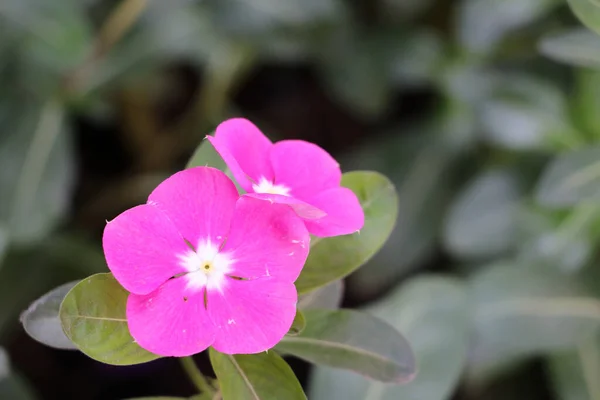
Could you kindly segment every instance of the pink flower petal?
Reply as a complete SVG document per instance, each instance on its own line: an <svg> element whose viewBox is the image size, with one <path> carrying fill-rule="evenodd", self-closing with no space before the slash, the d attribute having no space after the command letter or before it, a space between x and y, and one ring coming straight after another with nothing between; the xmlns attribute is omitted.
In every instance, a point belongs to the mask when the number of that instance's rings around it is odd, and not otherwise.
<svg viewBox="0 0 600 400"><path fill-rule="evenodd" d="M273 173L269 158L269 150L273 145L269 139L253 124L248 120L241 118L234 118L223 122L216 128L215 137L207 136L207 138L221 156L234 176L239 185L247 191L251 191L252 185L252 181L257 182L263 177L269 180L273 180Z"/></svg>
<svg viewBox="0 0 600 400"><path fill-rule="evenodd" d="M175 226L163 212L150 205L141 205L125 211L107 224L103 234L103 246L107 263L109 268L119 283L129 292L140 294L147 294L154 290L171 277L186 270L181 265L177 256L186 252L188 248Z"/></svg>
<svg viewBox="0 0 600 400"><path fill-rule="evenodd" d="M210 239L212 243L219 244L224 240L228 231L235 204L239 196L234 184L224 173L216 169L208 167L196 167L176 173L164 181L150 194L148 202L166 213L178 229L182 236L194 246L198 246L201 240Z"/></svg>
<svg viewBox="0 0 600 400"><path fill-rule="evenodd" d="M341 187L324 191L309 200L310 203L326 212L327 216L317 220L305 220L306 227L311 234L321 237L325 237L343 235L353 233L363 228L364 223L364 212L355 194L349 189Z"/></svg>
<svg viewBox="0 0 600 400"><path fill-rule="evenodd" d="M323 190L339 186L341 179L341 171L337 162L324 150L315 144L299 140L284 140L274 144L269 153L275 176L275 184L285 186L291 189L291 196L307 201L311 197Z"/></svg>
<svg viewBox="0 0 600 400"><path fill-rule="evenodd" d="M263 352L275 346L290 329L296 312L297 294L295 287L292 283L279 281L272 278L261 278L253 280L236 280L229 278L221 293L217 291L208 291L208 312L217 329L216 339L212 345L217 351L228 354L249 354Z"/></svg>
<svg viewBox="0 0 600 400"><path fill-rule="evenodd" d="M216 330L208 314L204 304L204 291L187 288L187 280L181 277L168 281L152 293L143 296L132 294L128 298L126 314L131 335L141 347L155 354L163 356L174 356L178 357L187 356L201 352L210 346L214 341Z"/></svg>
<svg viewBox="0 0 600 400"><path fill-rule="evenodd" d="M296 280L307 258L310 245L310 237L303 222L290 207L246 196L242 196L237 202L228 239L221 252L228 253L233 261L229 275L249 279L265 276L272 276L292 282Z"/></svg>
<svg viewBox="0 0 600 400"><path fill-rule="evenodd" d="M326 213L318 208L293 197L275 194L263 193L247 193L245 196L256 198L276 203L289 205L296 213L300 217L304 219L316 219L324 217Z"/></svg>

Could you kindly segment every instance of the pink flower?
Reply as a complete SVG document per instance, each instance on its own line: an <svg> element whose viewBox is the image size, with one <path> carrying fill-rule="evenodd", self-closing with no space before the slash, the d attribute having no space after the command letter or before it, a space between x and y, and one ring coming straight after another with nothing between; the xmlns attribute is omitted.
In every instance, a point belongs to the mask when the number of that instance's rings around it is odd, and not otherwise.
<svg viewBox="0 0 600 400"><path fill-rule="evenodd" d="M237 118L225 121L218 126L214 137L207 137L224 160L239 184L250 196L290 205L304 221L309 232L316 236L326 237L353 233L361 229L364 223L364 213L357 198L351 190L340 186L342 172L338 164L326 151L314 144L299 140L284 140L274 144L254 125L246 119Z"/></svg>
<svg viewBox="0 0 600 400"><path fill-rule="evenodd" d="M185 356L200 352L210 346L223 353L238 354L258 353L274 347L288 331L296 314L297 293L294 284L307 257L310 238L304 225L289 207L239 195L232 181L223 173L213 168L197 167L177 173L160 184L150 195L147 203L127 210L108 223L104 231L103 245L108 266L120 284L129 292L126 311L129 330L138 344L152 353L165 356Z"/></svg>

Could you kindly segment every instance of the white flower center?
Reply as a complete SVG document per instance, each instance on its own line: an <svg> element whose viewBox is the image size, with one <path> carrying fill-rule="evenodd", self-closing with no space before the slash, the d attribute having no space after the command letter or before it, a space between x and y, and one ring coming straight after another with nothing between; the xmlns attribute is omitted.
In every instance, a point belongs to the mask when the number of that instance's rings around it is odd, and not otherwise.
<svg viewBox="0 0 600 400"><path fill-rule="evenodd" d="M261 177L258 182L258 184L253 184L252 187L255 193L261 193L276 194L280 195L289 196L290 189L283 185L276 185L272 182L268 180L264 177Z"/></svg>
<svg viewBox="0 0 600 400"><path fill-rule="evenodd" d="M182 266L189 272L184 276L188 281L188 287L199 290L205 287L208 290L221 290L225 282L226 274L232 271L231 267L232 261L228 254L220 253L217 245L212 244L209 240L199 242L195 252L191 249L187 252L179 256Z"/></svg>

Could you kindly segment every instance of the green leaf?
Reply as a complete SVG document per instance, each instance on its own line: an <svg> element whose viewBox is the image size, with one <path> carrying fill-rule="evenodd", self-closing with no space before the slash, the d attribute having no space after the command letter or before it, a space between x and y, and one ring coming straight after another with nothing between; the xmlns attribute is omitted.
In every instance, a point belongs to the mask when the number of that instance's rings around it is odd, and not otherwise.
<svg viewBox="0 0 600 400"><path fill-rule="evenodd" d="M460 3L457 23L459 41L464 47L473 52L480 53L488 53L494 50L496 45L510 32L531 23L545 14L558 4L559 0L505 0L501 1L491 0L466 0Z"/></svg>
<svg viewBox="0 0 600 400"><path fill-rule="evenodd" d="M344 288L344 284L342 280L338 280L319 288L304 295L300 296L298 303L298 308L303 310L312 309L338 309L342 300Z"/></svg>
<svg viewBox="0 0 600 400"><path fill-rule="evenodd" d="M378 381L394 383L403 383L412 380L416 372L414 356L409 343L392 327L380 320L367 314L349 310L332 311L328 310L307 310L305 314L307 326L300 335L293 337L286 337L276 346L276 350L296 356L312 363L354 371Z"/></svg>
<svg viewBox="0 0 600 400"><path fill-rule="evenodd" d="M299 293L303 294L346 276L362 265L378 251L388 238L394 226L398 210L398 199L393 185L386 177L376 172L358 171L343 174L341 186L349 188L356 194L365 213L365 224L361 231L350 235L328 238L312 238L310 254L296 285Z"/></svg>
<svg viewBox="0 0 600 400"><path fill-rule="evenodd" d="M486 375L486 371L500 365L536 355L563 349L573 348L600 328L600 301L592 295L588 289L571 275L563 274L544 265L532 266L497 263L482 270L473 277L471 284L473 303L474 344L470 356L470 368L475 375Z"/></svg>
<svg viewBox="0 0 600 400"><path fill-rule="evenodd" d="M538 47L541 53L550 58L556 61L562 62L577 66L600 69L600 35L585 29L580 28L543 37L540 41Z"/></svg>
<svg viewBox="0 0 600 400"><path fill-rule="evenodd" d="M490 257L507 252L514 246L516 237L518 201L520 196L516 177L507 171L500 170L486 171L479 176L460 193L451 208L446 223L443 235L443 239L446 247L452 254L465 259Z"/></svg>
<svg viewBox="0 0 600 400"><path fill-rule="evenodd" d="M64 111L60 105L54 102L50 102L40 109L33 106L22 109L8 111L18 113L4 120L0 117L0 131L7 132L0 137L0 221L8 230L11 241L21 244L40 239L46 235L67 211L73 184L74 162L71 145L64 119Z"/></svg>
<svg viewBox="0 0 600 400"><path fill-rule="evenodd" d="M589 28L600 34L600 5L597 0L567 0L574 14Z"/></svg>
<svg viewBox="0 0 600 400"><path fill-rule="evenodd" d="M301 386L289 365L274 351L249 355L230 355L219 353L210 347L209 352L211 363L219 382L223 400L270 400L274 399L299 400L306 399Z"/></svg>
<svg viewBox="0 0 600 400"><path fill-rule="evenodd" d="M30 305L32 300L67 282L78 279L95 272L106 270L106 264L99 244L86 241L84 235L71 233L52 235L41 242L31 246L12 246L6 253L3 264L0 270L0 336L6 335L9 331L20 327L14 322L18 320L20 314Z"/></svg>
<svg viewBox="0 0 600 400"><path fill-rule="evenodd" d="M309 395L310 400L328 400L334 398L349 400L374 400L387 399L418 400L443 400L449 398L459 381L466 358L469 333L469 313L466 290L463 284L455 280L440 276L430 276L413 279L382 300L367 309L383 319L405 334L415 353L418 371L413 381L403 385L386 385L346 371L317 366L312 377Z"/></svg>
<svg viewBox="0 0 600 400"><path fill-rule="evenodd" d="M295 336L299 334L304 330L306 323L305 318L302 312L298 309L297 308L296 314L291 327L287 335L294 336Z"/></svg>
<svg viewBox="0 0 600 400"><path fill-rule="evenodd" d="M221 157L216 151L212 145L207 139L203 139L194 152L194 153L186 165L186 169L199 166L209 166L220 170L224 172L227 168L225 163Z"/></svg>
<svg viewBox="0 0 600 400"><path fill-rule="evenodd" d="M561 351L548 356L546 359L547 370L554 390L560 400L594 400L600 398L600 386L595 378L600 372L600 345L598 336L596 335L580 344L576 350Z"/></svg>
<svg viewBox="0 0 600 400"><path fill-rule="evenodd" d="M59 313L60 306L67 293L80 281L74 281L62 285L45 294L29 306L29 308L21 314L20 320L25 330L31 337L39 342L51 347L61 349L78 349L66 336L62 328Z"/></svg>
<svg viewBox="0 0 600 400"><path fill-rule="evenodd" d="M592 201L600 198L600 146L591 146L559 155L548 165L542 175L535 194L535 198L540 205L551 208L561 208L573 206L584 201Z"/></svg>
<svg viewBox="0 0 600 400"><path fill-rule="evenodd" d="M126 301L129 293L124 290L110 273L100 273L92 276L78 283L66 296L60 308L60 317L63 329L68 338L86 355L98 361L113 365L129 365L143 363L154 360L160 357L143 349L135 343L129 332L126 319Z"/></svg>

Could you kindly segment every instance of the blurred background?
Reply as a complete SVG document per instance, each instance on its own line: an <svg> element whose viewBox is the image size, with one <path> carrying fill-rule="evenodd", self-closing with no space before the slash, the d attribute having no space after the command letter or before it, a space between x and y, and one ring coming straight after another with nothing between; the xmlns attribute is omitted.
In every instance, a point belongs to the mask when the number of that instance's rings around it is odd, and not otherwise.
<svg viewBox="0 0 600 400"><path fill-rule="evenodd" d="M600 4L590 0L476 0L0 0L0 399L118 399L157 395L192 396L193 390L174 359L130 367L104 366L79 353L49 349L27 337L17 317L37 297L63 283L106 270L100 240L105 221L141 202L160 181L183 167L203 137L229 116L247 116L274 140L297 138L318 143L340 160L343 170L372 169L387 174L394 181L400 196L399 220L390 241L370 262L346 280L344 306L367 309L402 330L415 349L420 371L416 381L401 387L387 387L347 373L290 361L311 399L435 400L508 399L600 400L600 82L600 20ZM198 356L201 369L211 373L206 357Z"/></svg>

